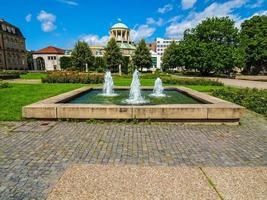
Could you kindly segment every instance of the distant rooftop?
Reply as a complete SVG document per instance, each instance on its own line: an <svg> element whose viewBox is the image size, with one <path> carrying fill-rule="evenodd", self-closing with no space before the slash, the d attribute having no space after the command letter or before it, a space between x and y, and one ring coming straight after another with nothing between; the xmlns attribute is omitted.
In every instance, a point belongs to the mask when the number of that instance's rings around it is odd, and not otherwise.
<svg viewBox="0 0 267 200"><path fill-rule="evenodd" d="M53 46L49 46L47 47L34 52L34 54L65 54L65 50L63 49L58 48Z"/></svg>

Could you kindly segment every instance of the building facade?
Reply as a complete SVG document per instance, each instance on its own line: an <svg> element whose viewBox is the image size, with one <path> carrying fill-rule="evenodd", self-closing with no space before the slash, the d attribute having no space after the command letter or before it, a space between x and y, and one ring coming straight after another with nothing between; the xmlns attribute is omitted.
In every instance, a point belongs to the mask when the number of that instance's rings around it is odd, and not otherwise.
<svg viewBox="0 0 267 200"><path fill-rule="evenodd" d="M176 39L174 39L160 38L156 38L155 43L156 41L156 53L161 56L163 56L164 53L167 47L170 46L171 43L174 42L178 43L180 41Z"/></svg>
<svg viewBox="0 0 267 200"><path fill-rule="evenodd" d="M27 53L25 45L25 39L19 28L18 28L2 19L0 19L0 71L1 69L8 70L26 70L27 68Z"/></svg>
<svg viewBox="0 0 267 200"><path fill-rule="evenodd" d="M47 47L34 52L33 54L34 66L34 70L49 71L61 70L60 63L60 58L64 56L70 56L70 55L69 51L65 51L64 49L56 48L58 47L49 46Z"/></svg>

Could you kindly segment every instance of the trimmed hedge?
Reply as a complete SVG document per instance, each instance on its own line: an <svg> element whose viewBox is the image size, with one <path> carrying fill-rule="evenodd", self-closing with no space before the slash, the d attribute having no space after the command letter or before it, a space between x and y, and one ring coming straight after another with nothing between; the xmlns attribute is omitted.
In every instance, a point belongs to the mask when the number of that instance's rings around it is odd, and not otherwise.
<svg viewBox="0 0 267 200"><path fill-rule="evenodd" d="M249 89L225 88L226 89L221 89L213 90L211 94L219 98L238 104L256 112L263 115L267 117L267 90Z"/></svg>
<svg viewBox="0 0 267 200"><path fill-rule="evenodd" d="M17 79L21 77L19 76L28 72L22 71L17 71L7 70L5 71L0 71L0 80L3 79L1 80L13 79Z"/></svg>
<svg viewBox="0 0 267 200"><path fill-rule="evenodd" d="M9 83L5 82L1 82L0 80L0 89L4 88L8 88L11 87Z"/></svg>
<svg viewBox="0 0 267 200"><path fill-rule="evenodd" d="M162 80L165 83L163 84L178 85L202 85L207 86L205 85L214 86L223 86L223 83L220 82L216 80L212 80L201 78L187 78L169 77L163 77Z"/></svg>
<svg viewBox="0 0 267 200"><path fill-rule="evenodd" d="M102 74L91 73L77 72L71 71L67 71L65 72L55 72L49 73L47 77L43 78L42 77L42 82L45 83L73 83L92 84L98 84L103 83L104 75Z"/></svg>

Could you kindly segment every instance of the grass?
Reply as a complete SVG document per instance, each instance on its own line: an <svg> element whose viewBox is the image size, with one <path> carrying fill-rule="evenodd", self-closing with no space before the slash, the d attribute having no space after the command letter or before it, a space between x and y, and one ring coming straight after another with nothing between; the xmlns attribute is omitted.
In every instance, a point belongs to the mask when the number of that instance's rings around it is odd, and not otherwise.
<svg viewBox="0 0 267 200"><path fill-rule="evenodd" d="M45 73L26 73L28 74L24 74L20 75L20 78L23 79L41 79L46 77L48 75Z"/></svg>
<svg viewBox="0 0 267 200"><path fill-rule="evenodd" d="M60 94L80 87L83 85L81 84L10 84L11 86L10 88L6 88L0 89L0 121L17 120L21 120L21 111L23 106L31 104L46 98Z"/></svg>

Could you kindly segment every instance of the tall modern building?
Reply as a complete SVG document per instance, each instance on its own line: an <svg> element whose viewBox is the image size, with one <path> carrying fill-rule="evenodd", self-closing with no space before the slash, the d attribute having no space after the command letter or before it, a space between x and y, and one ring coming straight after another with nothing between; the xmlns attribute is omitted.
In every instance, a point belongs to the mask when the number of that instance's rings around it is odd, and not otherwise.
<svg viewBox="0 0 267 200"><path fill-rule="evenodd" d="M168 46L170 46L171 43L174 42L178 43L179 41L176 39L159 38L158 38L156 38L156 53L161 56L165 53L164 52Z"/></svg>
<svg viewBox="0 0 267 200"><path fill-rule="evenodd" d="M0 69L11 70L23 70L27 69L27 53L25 45L25 39L19 28L7 22L2 19L0 19Z"/></svg>

